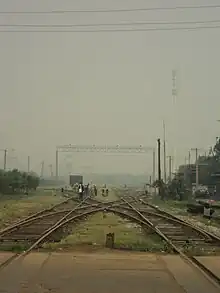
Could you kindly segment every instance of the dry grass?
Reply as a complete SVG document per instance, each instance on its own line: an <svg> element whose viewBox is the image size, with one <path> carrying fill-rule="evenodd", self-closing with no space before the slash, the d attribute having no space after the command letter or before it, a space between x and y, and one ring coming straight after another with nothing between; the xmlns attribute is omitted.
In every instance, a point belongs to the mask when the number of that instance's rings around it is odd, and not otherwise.
<svg viewBox="0 0 220 293"><path fill-rule="evenodd" d="M146 235L140 226L129 222L115 215L110 213L104 214L101 212L92 216L87 220L79 224L74 228L73 226L72 234L68 236L59 243L48 244L43 247L48 248L55 249L66 248L73 248L80 245L84 246L86 245L90 245L98 247L104 247L106 239L106 234L111 233L115 233L115 248L131 248L139 250L155 251L163 251L167 249L164 244L158 236L150 234Z"/></svg>
<svg viewBox="0 0 220 293"><path fill-rule="evenodd" d="M214 214L215 218L217 215L219 218L217 219L213 218L210 222L210 220L203 217L203 214L198 214L194 215L187 212L187 202L185 201L174 201L170 200L166 201L162 201L158 198L154 198L151 202L152 204L156 205L163 210L191 223L196 225L202 228L219 236L220 235L220 210L216 209Z"/></svg>
<svg viewBox="0 0 220 293"><path fill-rule="evenodd" d="M187 201L167 200L163 201L157 197L153 197L150 203L155 205L164 210L171 213L179 215L187 215Z"/></svg>
<svg viewBox="0 0 220 293"><path fill-rule="evenodd" d="M79 247L92 246L98 248L105 246L106 238L106 234L111 233L115 233L115 248L130 248L138 250L155 251L163 251L167 250L167 247L157 235L153 235L149 231L147 235L140 226L130 222L117 216L112 213L104 213L100 212L88 218L88 219L80 223L76 226L73 226L71 235L68 236L59 243L53 243L45 244L43 248L56 249L69 249ZM99 200L108 201L116 200L117 198L113 192L110 192L109 197L103 199L99 194L98 198Z"/></svg>
<svg viewBox="0 0 220 293"><path fill-rule="evenodd" d="M51 206L63 200L60 196L53 196L52 191L46 191L40 190L30 195L25 197L21 197L16 195L15 196L8 199L5 197L0 202L0 228L2 228L12 223L13 222L25 217L40 210Z"/></svg>

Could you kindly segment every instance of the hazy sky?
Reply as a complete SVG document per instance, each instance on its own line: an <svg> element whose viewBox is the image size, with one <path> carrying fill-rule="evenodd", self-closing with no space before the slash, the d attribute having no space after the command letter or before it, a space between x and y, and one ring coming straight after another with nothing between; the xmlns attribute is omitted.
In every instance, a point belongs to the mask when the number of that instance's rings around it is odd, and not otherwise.
<svg viewBox="0 0 220 293"><path fill-rule="evenodd" d="M9 164L19 164L25 168L28 155L31 155L31 167L39 172L40 162L45 159L45 169L49 163L55 164L55 146L63 144L116 144L156 146L156 137L162 137L162 120L166 119L168 154L173 154L176 148L176 161L180 163L184 161L188 149L192 147L207 148L214 143L216 136L220 134L220 124L215 121L220 118L219 78L220 74L220 29L205 29L193 31L116 32L86 33L4 33L0 32L0 51L1 65L0 69L1 87L0 130L0 148L13 148L17 150L9 156ZM116 23L124 21L173 21L220 20L220 9L202 9L198 10L133 12L125 13L73 13L53 15L24 15L0 14L0 24L75 24L98 23ZM26 0L1 0L0 11L38 11L55 10L140 8L144 7L219 4L219 1L197 1L163 0L159 1L133 0L80 0L75 1L61 0L42 1ZM103 171L152 172L151 154L144 156L114 156L74 154L70 156L61 155L61 169L72 162L74 172L85 169L99 172ZM178 96L175 104L172 98L172 71L177 68L178 84Z"/></svg>

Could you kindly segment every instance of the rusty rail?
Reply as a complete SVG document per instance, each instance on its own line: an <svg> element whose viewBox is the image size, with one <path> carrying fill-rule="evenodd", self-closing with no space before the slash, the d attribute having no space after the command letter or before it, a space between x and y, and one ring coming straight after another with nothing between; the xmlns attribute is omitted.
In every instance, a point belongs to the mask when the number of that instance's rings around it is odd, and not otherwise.
<svg viewBox="0 0 220 293"><path fill-rule="evenodd" d="M169 224L168 225L168 229L163 229L163 224L164 224L169 223L173 223L173 227L179 227L181 226L187 229L184 234L189 237L189 229L191 229L190 232L193 232L190 236L193 234L198 237L199 236L201 238L194 239L201 241L200 244L207 245L211 249L213 244L217 244L220 249L220 238L197 227L189 223L179 219L174 216L162 211L160 214L160 209L150 205L151 208L156 210L157 214L149 211L141 211L123 198L121 199L126 202L129 208L123 210L119 207L115 208L110 208L109 211L113 212L127 218L140 224L141 225L149 228L161 237L174 251L180 255L182 259L192 266L194 267L214 285L220 290L220 278L199 261L199 260L183 251L183 242L173 239L171 237L175 235L169 234ZM156 218L160 219L162 225L157 225L157 221L155 221L155 217ZM187 244L187 240L183 241ZM193 239L190 240L193 241Z"/></svg>

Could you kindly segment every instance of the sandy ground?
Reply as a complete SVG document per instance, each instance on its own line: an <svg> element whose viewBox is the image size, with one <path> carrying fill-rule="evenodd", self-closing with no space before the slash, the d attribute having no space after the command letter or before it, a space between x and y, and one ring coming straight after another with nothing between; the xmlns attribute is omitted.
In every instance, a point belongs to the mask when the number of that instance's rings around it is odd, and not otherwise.
<svg viewBox="0 0 220 293"><path fill-rule="evenodd" d="M104 250L97 252L92 252L44 253L32 253L24 258L13 262L5 268L0 270L0 293L87 293L112 293L117 292L136 293L166 293L170 292L181 293L185 292L192 293L216 293L220 291L216 288L197 271L189 266L177 256L165 256L145 253L115 252ZM204 262L216 271L220 271L219 258L202 257ZM0 264L12 255L9 253L0 253Z"/></svg>

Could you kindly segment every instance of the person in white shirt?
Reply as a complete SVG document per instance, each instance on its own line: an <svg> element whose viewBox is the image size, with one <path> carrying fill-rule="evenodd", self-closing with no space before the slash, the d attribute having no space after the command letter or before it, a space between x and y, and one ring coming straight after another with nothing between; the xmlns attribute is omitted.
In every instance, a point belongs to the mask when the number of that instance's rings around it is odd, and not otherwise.
<svg viewBox="0 0 220 293"><path fill-rule="evenodd" d="M79 196L82 201L83 198L83 192L84 190L83 185L81 182L79 185L79 189L78 190Z"/></svg>

